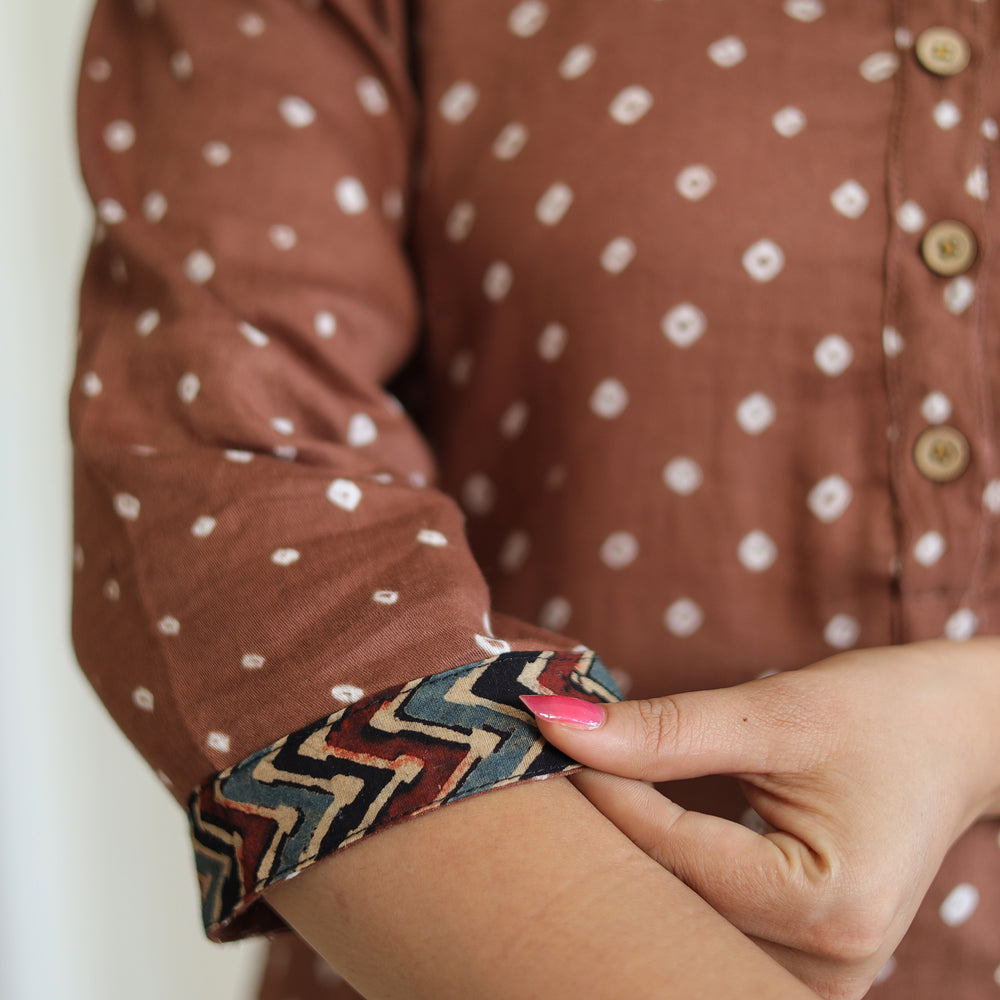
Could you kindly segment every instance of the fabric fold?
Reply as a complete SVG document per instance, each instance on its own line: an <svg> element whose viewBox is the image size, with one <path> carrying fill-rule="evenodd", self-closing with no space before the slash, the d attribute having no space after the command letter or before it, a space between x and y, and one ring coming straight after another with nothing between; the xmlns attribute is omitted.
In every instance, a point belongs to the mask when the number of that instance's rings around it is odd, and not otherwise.
<svg viewBox="0 0 1000 1000"><path fill-rule="evenodd" d="M518 697L521 693L568 694L594 701L619 701L622 695L606 667L591 649L571 651L514 651L388 688L285 736L212 777L192 793L188 808L201 892L204 929L210 940L221 942L288 928L278 915L260 902L266 888L380 829L470 795L522 781L575 771L581 766L545 742Z"/></svg>

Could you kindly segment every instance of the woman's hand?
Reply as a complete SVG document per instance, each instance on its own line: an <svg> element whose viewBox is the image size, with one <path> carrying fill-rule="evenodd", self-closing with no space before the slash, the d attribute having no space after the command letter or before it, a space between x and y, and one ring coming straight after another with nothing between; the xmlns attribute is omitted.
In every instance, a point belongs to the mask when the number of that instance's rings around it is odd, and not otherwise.
<svg viewBox="0 0 1000 1000"><path fill-rule="evenodd" d="M525 699L548 740L591 768L571 778L587 797L635 842L821 995L831 998L861 998L904 933L950 845L978 818L1000 812L1000 639L982 638L959 644L944 640L843 653L801 670L776 674L737 687L603 706L543 695ZM749 801L771 830L762 835L731 821L683 810L646 783L728 773L738 777ZM567 724L566 709L581 713Z"/></svg>

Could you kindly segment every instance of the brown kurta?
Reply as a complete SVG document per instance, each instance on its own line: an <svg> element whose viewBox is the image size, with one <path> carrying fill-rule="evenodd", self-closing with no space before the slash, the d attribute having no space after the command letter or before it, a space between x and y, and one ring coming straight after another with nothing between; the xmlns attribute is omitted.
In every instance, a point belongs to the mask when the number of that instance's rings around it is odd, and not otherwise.
<svg viewBox="0 0 1000 1000"><path fill-rule="evenodd" d="M994 401L1000 373L995 156L1000 112L1000 10L993 0L627 0L311 0L98 0L78 85L80 157L99 220L82 287L79 359L70 408L76 453L77 566L73 635L82 667L118 723L190 813L208 934L219 941L281 926L259 895L267 886L372 831L455 798L573 766L540 741L516 694L548 690L606 699L726 685L815 661L843 648L1000 632L1000 462ZM1000 851L997 824L980 823L955 848L873 997L980 999L1000 991ZM295 937L281 935L267 976L266 996L351 997ZM684 792L704 808L753 821L728 783Z"/></svg>

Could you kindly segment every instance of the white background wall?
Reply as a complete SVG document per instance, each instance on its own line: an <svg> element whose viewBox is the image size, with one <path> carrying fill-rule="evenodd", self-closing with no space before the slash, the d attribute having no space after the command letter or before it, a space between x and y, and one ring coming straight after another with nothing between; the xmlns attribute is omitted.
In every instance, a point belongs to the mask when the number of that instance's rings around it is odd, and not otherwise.
<svg viewBox="0 0 1000 1000"><path fill-rule="evenodd" d="M76 288L90 231L89 211L75 161L73 111L79 54L91 0L0 0L0 997L9 1000L238 1000L251 997L262 952L259 943L213 946L202 935L195 878L184 814L117 730L76 667L69 640L69 596L72 560L69 451L66 410L76 326Z"/></svg>

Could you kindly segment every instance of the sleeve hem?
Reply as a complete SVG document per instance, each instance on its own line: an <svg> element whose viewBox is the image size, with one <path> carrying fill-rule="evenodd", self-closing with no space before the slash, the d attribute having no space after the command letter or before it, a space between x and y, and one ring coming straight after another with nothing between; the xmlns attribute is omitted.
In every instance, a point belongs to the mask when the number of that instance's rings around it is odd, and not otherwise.
<svg viewBox="0 0 1000 1000"><path fill-rule="evenodd" d="M571 651L516 651L416 679L375 694L284 737L209 778L190 795L188 809L201 893L203 926L208 939L219 943L288 928L260 897L268 887L307 868L316 861L387 826L473 794L527 780L575 771L581 766L544 741L518 694L569 694L595 701L616 701L623 697L605 666L591 649Z"/></svg>

